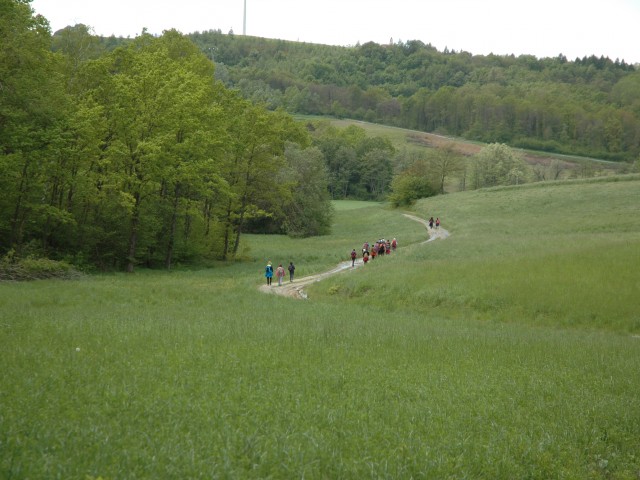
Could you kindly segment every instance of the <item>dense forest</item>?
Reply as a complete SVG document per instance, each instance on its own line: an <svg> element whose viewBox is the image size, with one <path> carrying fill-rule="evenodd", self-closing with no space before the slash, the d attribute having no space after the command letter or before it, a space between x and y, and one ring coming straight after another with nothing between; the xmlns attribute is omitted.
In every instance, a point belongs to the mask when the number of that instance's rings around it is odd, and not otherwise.
<svg viewBox="0 0 640 480"><path fill-rule="evenodd" d="M311 143L307 129L286 113L270 111L247 100L214 79L214 65L186 36L171 30L157 38L144 33L131 41L115 42L109 49L83 25L71 26L53 37L46 19L33 13L28 0L0 0L0 254L5 265L16 258L34 257L61 260L78 265L133 271L136 265L163 266L214 259L226 259L238 256L241 236L261 220L263 229L302 236L326 233L331 223L330 200L322 155Z"/></svg>
<svg viewBox="0 0 640 480"><path fill-rule="evenodd" d="M570 60L563 56L539 59L530 55L511 56L473 55L467 52L442 51L416 40L383 45L370 42L352 47L341 47L273 40L207 31L188 35L217 65L216 76L227 85L240 90L246 98L262 102L272 108L282 107L289 112L346 117L429 132L436 132L489 143L499 142L518 147L580 155L604 159L634 161L640 153L640 72L623 60L592 56Z"/></svg>
<svg viewBox="0 0 640 480"><path fill-rule="evenodd" d="M305 236L327 234L332 220L331 198L388 200L395 205L411 204L415 199L446 192L447 184L466 189L558 178L559 171L532 170L515 147L562 152L637 164L640 151L640 72L623 61L592 57L569 61L565 58L539 59L529 56L475 56L465 52L439 51L418 41L337 47L240 36L213 31L184 35L172 29L157 37L144 32L133 39L97 37L81 23L52 33L46 18L34 14L29 0L0 0L0 269L22 258L47 258L92 268L132 270L138 265L169 268L173 265L239 257L242 233L257 232ZM449 147L433 149L427 154L397 150L388 139L370 135L355 125L340 130L327 121L297 122L291 114L332 115L464 137L490 144L470 160Z"/></svg>

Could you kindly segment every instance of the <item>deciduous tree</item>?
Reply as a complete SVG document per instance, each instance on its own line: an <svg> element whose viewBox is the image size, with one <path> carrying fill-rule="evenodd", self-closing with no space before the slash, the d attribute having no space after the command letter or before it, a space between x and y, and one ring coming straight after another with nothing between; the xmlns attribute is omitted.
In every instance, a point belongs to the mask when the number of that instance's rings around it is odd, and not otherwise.
<svg viewBox="0 0 640 480"><path fill-rule="evenodd" d="M529 174L529 168L526 164L521 153L503 144L490 144L482 149L479 153L474 156L471 162L471 179L473 188L481 188L502 185L517 184L526 182Z"/></svg>
<svg viewBox="0 0 640 480"><path fill-rule="evenodd" d="M281 180L282 183L290 183L292 194L284 205L284 227L288 235L302 237L328 234L330 231L333 212L330 195L328 189L328 176L322 152L316 147L304 149L294 143L289 143L285 151L287 167Z"/></svg>

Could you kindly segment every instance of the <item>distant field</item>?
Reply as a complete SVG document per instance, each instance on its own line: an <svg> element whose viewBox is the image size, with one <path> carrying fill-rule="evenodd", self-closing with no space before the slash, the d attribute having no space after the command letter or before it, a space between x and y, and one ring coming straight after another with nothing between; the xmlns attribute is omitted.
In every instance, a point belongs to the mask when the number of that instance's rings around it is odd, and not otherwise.
<svg viewBox="0 0 640 480"><path fill-rule="evenodd" d="M251 478L346 478L637 479L640 475L640 323L637 294L640 289L640 176L609 181L571 182L455 193L420 201L412 211L423 217L440 216L451 237L424 244L426 229L382 204L337 201L333 234L304 240L262 235L247 236L241 261L201 270L98 275L79 280L0 284L0 478L44 479ZM394 254L312 285L306 302L258 292L265 260L297 262L301 275L328 270L363 241L394 235L402 247Z"/></svg>
<svg viewBox="0 0 640 480"><path fill-rule="evenodd" d="M355 210L365 208L371 208L377 206L382 206L383 204L379 202L371 202L355 201L345 200L343 201L334 202L334 208L338 211Z"/></svg>
<svg viewBox="0 0 640 480"><path fill-rule="evenodd" d="M468 156L478 153L486 144L475 142L456 137L446 136L371 123L357 120L345 119L337 119L329 118L331 123L341 128L345 128L350 125L355 125L364 129L371 135L387 137L397 149L401 150L405 148L410 150L419 151L441 147L445 145L453 145L455 150L463 155ZM578 169L585 165L589 166L603 174L613 174L618 173L623 164L615 162L605 161L598 159L528 150L522 150L526 161L532 165L540 164L547 165L554 161L560 162L566 170ZM324 119L327 117L303 116L295 116L301 119Z"/></svg>

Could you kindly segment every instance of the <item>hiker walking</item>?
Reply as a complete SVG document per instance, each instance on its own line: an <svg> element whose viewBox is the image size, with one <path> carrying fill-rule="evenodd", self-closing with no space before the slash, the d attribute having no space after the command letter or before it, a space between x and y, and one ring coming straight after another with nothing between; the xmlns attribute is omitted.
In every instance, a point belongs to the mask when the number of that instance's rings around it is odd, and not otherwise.
<svg viewBox="0 0 640 480"><path fill-rule="evenodd" d="M391 240L391 247L393 251L395 251L397 247L397 242L396 238L393 238L392 242Z"/></svg>
<svg viewBox="0 0 640 480"><path fill-rule="evenodd" d="M433 217L430 217L429 222L429 228L432 229L433 229L434 221Z"/></svg>
<svg viewBox="0 0 640 480"><path fill-rule="evenodd" d="M351 253L352 267L354 267L356 258L357 258L357 253L355 249L353 249Z"/></svg>
<svg viewBox="0 0 640 480"><path fill-rule="evenodd" d="M283 276L284 278L285 272L285 271L281 263L279 265L276 270L276 275L278 279L278 285L281 286L282 286Z"/></svg>
<svg viewBox="0 0 640 480"><path fill-rule="evenodd" d="M436 229L438 229L440 225L440 220L438 216L436 219Z"/></svg>
<svg viewBox="0 0 640 480"><path fill-rule="evenodd" d="M268 261L266 266L265 269L265 276L267 280L267 286L271 286L272 283L272 279L274 271L271 262L272 261Z"/></svg>
<svg viewBox="0 0 640 480"><path fill-rule="evenodd" d="M290 282L293 282L295 269L293 262L290 262L288 269L290 278Z"/></svg>
<svg viewBox="0 0 640 480"><path fill-rule="evenodd" d="M369 259L369 257L368 252L365 252L363 256L363 263L366 265Z"/></svg>

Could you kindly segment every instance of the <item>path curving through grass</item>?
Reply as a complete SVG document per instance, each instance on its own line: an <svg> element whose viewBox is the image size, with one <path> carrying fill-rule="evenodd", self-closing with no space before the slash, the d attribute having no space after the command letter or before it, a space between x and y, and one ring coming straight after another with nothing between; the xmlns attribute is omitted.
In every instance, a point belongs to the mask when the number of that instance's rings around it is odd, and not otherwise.
<svg viewBox="0 0 640 480"><path fill-rule="evenodd" d="M307 295L304 290L305 286L319 281L330 276L359 267L364 265L362 258L358 258L352 268L351 260L342 262L332 269L322 273L303 277L292 282L283 279L283 285L279 286L276 284L270 286L262 284L258 289L264 293L275 294L300 299L307 299ZM449 237L449 233L446 229L440 228L429 228L428 221L411 214L402 214L406 217L424 225L427 231L428 237L422 244L430 242L437 239L445 239Z"/></svg>

